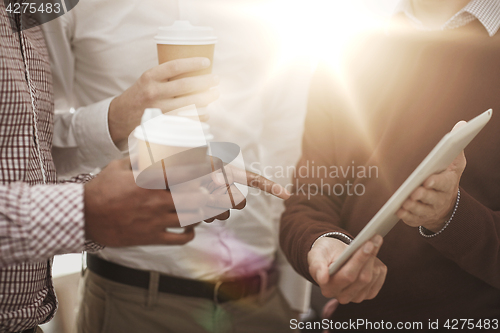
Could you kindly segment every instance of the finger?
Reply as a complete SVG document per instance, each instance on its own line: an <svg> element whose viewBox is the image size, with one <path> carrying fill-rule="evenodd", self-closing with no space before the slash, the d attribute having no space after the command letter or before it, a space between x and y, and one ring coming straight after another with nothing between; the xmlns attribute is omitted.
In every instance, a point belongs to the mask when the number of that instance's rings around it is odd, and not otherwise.
<svg viewBox="0 0 500 333"><path fill-rule="evenodd" d="M408 211L403 208L401 208L396 214L398 217L400 219L406 224L413 227L421 226L428 222L429 218L425 216L417 215L413 214L412 212Z"/></svg>
<svg viewBox="0 0 500 333"><path fill-rule="evenodd" d="M406 200L402 207L409 212L414 215L420 217L426 217L431 216L435 212L435 208L433 206L416 201L410 200Z"/></svg>
<svg viewBox="0 0 500 333"><path fill-rule="evenodd" d="M357 294L352 298L350 302L355 303L360 303L368 299L368 294L371 290L372 286L376 280L374 278L369 284L364 286L364 288L357 292Z"/></svg>
<svg viewBox="0 0 500 333"><path fill-rule="evenodd" d="M438 193L434 190L430 190L425 188L422 186L420 186L413 192L408 200L417 201L427 205L435 206L439 201L439 197Z"/></svg>
<svg viewBox="0 0 500 333"><path fill-rule="evenodd" d="M452 163L449 168L450 171L453 171L460 174L464 171L465 168L467 163L464 151L462 149L462 151L455 159Z"/></svg>
<svg viewBox="0 0 500 333"><path fill-rule="evenodd" d="M310 265L310 271L311 275L322 289L323 292L326 297L330 297L325 293L324 286L326 286L330 277L328 271L328 265L323 262L315 261ZM328 292L332 292L330 289Z"/></svg>
<svg viewBox="0 0 500 333"><path fill-rule="evenodd" d="M212 88L208 90L194 94L161 100L154 105L153 106L161 109L163 113L178 109L193 104L197 107L204 107L218 99L220 95L218 88Z"/></svg>
<svg viewBox="0 0 500 333"><path fill-rule="evenodd" d="M381 263L376 257L374 261L375 263L373 269L373 274L372 279L369 284L368 284L361 290L357 294L351 301L355 303L359 303L365 300L373 299L377 295L381 288L386 277L381 278L382 268L380 267Z"/></svg>
<svg viewBox="0 0 500 333"><path fill-rule="evenodd" d="M206 222L213 222L214 219L224 220L228 218L229 218L229 209L231 208L216 208L208 206L203 207L203 220Z"/></svg>
<svg viewBox="0 0 500 333"><path fill-rule="evenodd" d="M230 184L234 183L234 179L232 171L230 166L226 166L223 173L222 166L223 168L223 162L219 159L215 157L211 156L211 161L213 165L213 168L215 168L215 171L211 173L211 178L214 184L215 184L219 187L222 187L229 183Z"/></svg>
<svg viewBox="0 0 500 333"><path fill-rule="evenodd" d="M372 257L376 256L381 245L383 241L382 236L377 235L371 239L364 244L361 248L357 250L354 254L340 270L333 276L332 283L338 284L341 290L346 288L357 280L360 273L363 268L368 262Z"/></svg>
<svg viewBox="0 0 500 333"><path fill-rule="evenodd" d="M365 265L362 269L356 281L352 284L346 288L341 291L337 298L341 304L346 304L350 302L359 303L363 301L372 283L373 275L374 264L376 257L372 256Z"/></svg>
<svg viewBox="0 0 500 333"><path fill-rule="evenodd" d="M158 229L163 230L166 228L179 227L184 226L203 221L204 218L203 211L200 209L196 211L176 212L171 213L164 215L166 216L157 217L154 222L158 227Z"/></svg>
<svg viewBox="0 0 500 333"><path fill-rule="evenodd" d="M183 78L178 80L161 83L159 87L160 92L158 98L170 98L197 92L205 91L215 86L219 83L219 79L216 75L212 74L204 75Z"/></svg>
<svg viewBox="0 0 500 333"><path fill-rule="evenodd" d="M137 200L141 202L141 203L148 208L143 212L148 216L154 214L162 215L163 214L169 214L175 212L175 205L172 196L171 192L166 190L154 190L139 188L136 184L137 188L135 192L136 192Z"/></svg>
<svg viewBox="0 0 500 333"><path fill-rule="evenodd" d="M209 199L209 203L203 209L203 217L205 222L210 223L214 221L215 219L222 220L226 220L229 218L231 205L224 207L212 207L209 205L211 199ZM226 203L230 203L227 195L224 196L220 196L228 200L227 201ZM214 197L213 193L212 195L211 193L210 198ZM221 205L220 202L215 203Z"/></svg>
<svg viewBox="0 0 500 333"><path fill-rule="evenodd" d="M448 171L444 171L444 172L430 176L423 184L425 188L434 190L440 192L447 192L451 190L455 186L457 182L457 178L455 173Z"/></svg>
<svg viewBox="0 0 500 333"><path fill-rule="evenodd" d="M418 222L420 221L417 216L414 215L410 212L403 208L401 208L396 212L396 216L405 223L411 226L419 226Z"/></svg>
<svg viewBox="0 0 500 333"><path fill-rule="evenodd" d="M247 182L248 186L262 190L284 200L288 199L291 195L285 188L278 184L262 176L246 170L246 174Z"/></svg>
<svg viewBox="0 0 500 333"><path fill-rule="evenodd" d="M233 205L231 201L231 197L230 197L226 187L225 186L221 186L215 190L209 195L207 203L207 206L214 208L224 209L224 210L233 208Z"/></svg>
<svg viewBox="0 0 500 333"><path fill-rule="evenodd" d="M183 226L189 225L203 221L204 216L201 211L200 209L199 211L195 212L183 212L177 213L177 216L180 224Z"/></svg>
<svg viewBox="0 0 500 333"><path fill-rule="evenodd" d="M246 198L236 186L233 184L229 186L224 185L213 191L209 196L207 204L209 206L217 208L231 209L235 209L242 210L246 205Z"/></svg>
<svg viewBox="0 0 500 333"><path fill-rule="evenodd" d="M307 259L309 266L309 271L314 280L317 282L321 289L323 295L330 298L335 296L340 290L337 285L329 283L332 279L329 273L328 267L345 249L348 245L337 239L324 237L317 240L314 244L313 248L309 251Z"/></svg>
<svg viewBox="0 0 500 333"><path fill-rule="evenodd" d="M195 211L204 206L208 200L208 194L206 190L201 188L197 191L192 193L173 193L167 190L150 190L139 188L137 192L138 200L143 200L149 208L148 214L154 213L157 214L166 214L175 213L178 211ZM192 195L194 201L189 201Z"/></svg>
<svg viewBox="0 0 500 333"><path fill-rule="evenodd" d="M379 283L379 279L381 272L380 268L377 267L377 263L374 264L372 281L365 287L366 288L359 293L363 293L363 299L361 300L357 299L352 301L355 303L359 303L365 300L371 299L375 297L377 293L374 293L374 286Z"/></svg>
<svg viewBox="0 0 500 333"><path fill-rule="evenodd" d="M180 234L176 233L166 232L166 231L159 234L158 240L157 244L176 245L182 245L187 243L194 239L195 233L193 228L188 229L186 228L185 232Z"/></svg>
<svg viewBox="0 0 500 333"><path fill-rule="evenodd" d="M462 172L465 167L466 161L464 152L462 149L462 151L454 160L450 165L448 168L449 170L453 170L462 168ZM462 120L455 124L452 130L452 132L466 125L467 123L466 121Z"/></svg>
<svg viewBox="0 0 500 333"><path fill-rule="evenodd" d="M208 68L210 65L210 61L208 58L200 57L194 57L190 58L186 58L169 61L159 65L148 71L148 76L157 81L166 81L171 78L175 77L179 75Z"/></svg>
<svg viewBox="0 0 500 333"><path fill-rule="evenodd" d="M379 261L377 264L378 268L378 273L375 278L374 282L367 294L365 299L372 299L377 296L381 289L385 281L386 276L387 272L387 267Z"/></svg>
<svg viewBox="0 0 500 333"><path fill-rule="evenodd" d="M240 210L243 209L246 205L246 199L242 192L233 184L229 187L229 192L233 199L234 206L231 208Z"/></svg>
<svg viewBox="0 0 500 333"><path fill-rule="evenodd" d="M201 208L205 206L209 200L210 195L206 189L201 187L188 193L180 192L182 193L175 192L171 192L172 198L173 198L174 206L175 211L179 212L186 211L197 211Z"/></svg>
<svg viewBox="0 0 500 333"><path fill-rule="evenodd" d="M230 212L229 210L224 212L223 213L216 216L214 218L218 220L227 220L230 216Z"/></svg>
<svg viewBox="0 0 500 333"><path fill-rule="evenodd" d="M377 236L372 239L375 246L374 255L365 266L358 277L356 283L342 291L339 300L343 297L343 304L350 302L359 303L367 299L370 299L374 297L373 292L376 290L375 296L382 286L378 287L379 277L382 272L382 267L385 268L385 266L376 256L380 249L383 239L381 236Z"/></svg>
<svg viewBox="0 0 500 333"><path fill-rule="evenodd" d="M231 165L227 165L225 168L227 172L232 175L232 179L236 182L242 184L255 188L257 188L263 191L285 200L289 198L291 194L285 188L278 184L262 176L247 170L237 168Z"/></svg>
<svg viewBox="0 0 500 333"><path fill-rule="evenodd" d="M309 273L318 284L318 285L323 286L327 284L330 277L328 271L328 267L330 259L330 256L326 250L322 249L323 250L313 249L308 254L309 269Z"/></svg>

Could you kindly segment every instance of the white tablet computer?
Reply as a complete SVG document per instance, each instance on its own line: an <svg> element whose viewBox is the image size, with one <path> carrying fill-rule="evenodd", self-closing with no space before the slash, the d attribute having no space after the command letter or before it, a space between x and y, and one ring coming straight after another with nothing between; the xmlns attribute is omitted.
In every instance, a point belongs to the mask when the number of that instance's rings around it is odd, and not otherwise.
<svg viewBox="0 0 500 333"><path fill-rule="evenodd" d="M433 174L444 171L459 154L473 139L489 121L492 115L492 110L490 109L470 121L465 125L451 132L447 133L406 180L390 198L343 252L329 267L329 271L330 275L338 271L342 266L354 253L363 244L377 234L383 237L394 227L399 220L396 213L405 201L417 187L421 185L427 178Z"/></svg>

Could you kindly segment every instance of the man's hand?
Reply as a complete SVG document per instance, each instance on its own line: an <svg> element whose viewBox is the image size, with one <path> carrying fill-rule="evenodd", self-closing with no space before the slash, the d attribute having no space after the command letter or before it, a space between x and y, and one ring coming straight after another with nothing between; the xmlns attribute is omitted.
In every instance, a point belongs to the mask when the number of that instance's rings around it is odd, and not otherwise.
<svg viewBox="0 0 500 333"><path fill-rule="evenodd" d="M219 95L218 89L210 89L218 84L218 78L213 74L188 77L169 81L181 74L201 70L210 66L209 58L195 57L173 60L159 65L147 71L127 90L112 100L109 108L108 121L111 138L117 145L126 140L134 128L139 125L145 108L159 108L165 113L189 105L194 104L199 107L205 106L217 99Z"/></svg>
<svg viewBox="0 0 500 333"><path fill-rule="evenodd" d="M233 183L237 183L249 186L270 194L277 197L285 200L290 197L290 193L283 187L279 184L272 181L262 176L244 169L238 168L229 164L224 166L225 176L221 169L217 172L212 173L211 182L205 185L210 194L207 205L212 207L225 208L229 207L240 210L246 206L246 198ZM204 221L211 222L216 219L223 220L229 219L230 214L229 210ZM230 192L232 199L232 203L227 200Z"/></svg>
<svg viewBox="0 0 500 333"><path fill-rule="evenodd" d="M171 193L165 190L149 190L138 187L135 183L128 158L111 162L97 177L85 185L85 234L86 238L106 246L125 246L159 244L165 244L178 245L187 243L194 238L194 230L192 226L186 228L184 234L170 233L164 230L169 227L180 227L178 214L191 219L195 219L200 215L198 222L202 219L198 208L205 205L208 199L208 192L202 188L195 189L183 194L186 198L174 205Z"/></svg>
<svg viewBox="0 0 500 333"><path fill-rule="evenodd" d="M463 150L458 157L451 163L445 171L431 176L419 187L414 191L397 212L397 216L408 225L414 227L422 226L427 229L433 232L437 232L442 229L452 213L457 199L459 184L461 177L466 165L466 160ZM453 130L465 124L465 121L461 121L454 126Z"/></svg>
<svg viewBox="0 0 500 333"><path fill-rule="evenodd" d="M378 294L384 283L387 271L386 267L376 256L382 244L383 240L381 236L377 235L367 242L359 249L354 254L342 267L338 272L330 276L328 270L329 265L334 262L348 245L337 239L326 237L318 239L308 254L309 272L321 289L324 296L330 298L335 298L342 304L346 304L350 302L359 303L365 300L373 299Z"/></svg>
<svg viewBox="0 0 500 333"><path fill-rule="evenodd" d="M217 186L226 186L226 177L229 184L237 183L249 186L250 187L255 188L279 198L285 200L289 198L291 194L287 190L286 188L262 176L247 170L236 167L230 164L224 165L225 177L221 168L212 174L212 179L216 187Z"/></svg>

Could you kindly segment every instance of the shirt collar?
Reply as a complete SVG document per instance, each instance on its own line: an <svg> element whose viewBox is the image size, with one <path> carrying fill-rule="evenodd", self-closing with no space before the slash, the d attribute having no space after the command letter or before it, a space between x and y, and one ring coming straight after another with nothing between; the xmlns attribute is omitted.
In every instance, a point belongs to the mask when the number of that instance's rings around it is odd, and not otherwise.
<svg viewBox="0 0 500 333"><path fill-rule="evenodd" d="M496 34L500 27L500 1L496 0L472 0L449 20L438 30L442 30L458 28L467 24L477 19L484 27L490 36L492 36ZM431 30L423 25L414 15L412 6L410 0L401 0L396 9L395 13L403 13L417 29L424 30Z"/></svg>

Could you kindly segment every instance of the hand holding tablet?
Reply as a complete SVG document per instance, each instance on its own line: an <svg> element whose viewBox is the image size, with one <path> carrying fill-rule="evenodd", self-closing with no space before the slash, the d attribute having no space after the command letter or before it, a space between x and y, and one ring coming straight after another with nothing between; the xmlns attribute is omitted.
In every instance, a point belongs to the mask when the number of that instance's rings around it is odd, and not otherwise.
<svg viewBox="0 0 500 333"><path fill-rule="evenodd" d="M453 131L447 133L421 163L363 229L343 252L329 267L330 275L336 273L356 251L367 241L376 235L385 236L396 224L400 220L400 216L404 217L408 223L417 223L425 220L421 217L430 211L423 212L422 207L407 204L407 199L412 195L411 201L417 201L425 195L430 193L419 191L414 195L415 190L423 185L428 190L433 190L437 186L449 186L449 182L434 174L445 172L461 174L465 165L460 165L466 162L459 157L465 148L489 121L492 115L491 108L462 126L456 126ZM436 214L428 220L431 230L436 230L443 221L433 221L440 214ZM444 188L437 188L449 193L454 189ZM407 209L401 212L400 208L405 204ZM416 215L412 217L411 212L416 213ZM445 178L451 176L446 174ZM429 196L423 200L428 200Z"/></svg>
<svg viewBox="0 0 500 333"><path fill-rule="evenodd" d="M321 289L324 296L330 298L336 298L340 304L346 304L352 302L359 303L365 300L372 299L376 296L384 284L387 271L387 268L377 256L379 250L382 244L383 240L382 236L377 235L360 247L341 269L335 275L330 276L328 270L328 264L333 261L344 252L348 245L339 240L334 238L324 237L317 240L308 255L309 271L311 275L318 284Z"/></svg>
<svg viewBox="0 0 500 333"><path fill-rule="evenodd" d="M464 151L462 151L448 167L447 169L440 173L432 175L425 180L423 184L418 187L413 192L403 204L396 214L403 222L412 227L422 227L433 233L437 233L446 228L447 224L453 217L458 200L459 185L461 177L466 165L466 161ZM465 121L461 121L454 126L453 131L467 124Z"/></svg>

